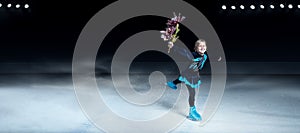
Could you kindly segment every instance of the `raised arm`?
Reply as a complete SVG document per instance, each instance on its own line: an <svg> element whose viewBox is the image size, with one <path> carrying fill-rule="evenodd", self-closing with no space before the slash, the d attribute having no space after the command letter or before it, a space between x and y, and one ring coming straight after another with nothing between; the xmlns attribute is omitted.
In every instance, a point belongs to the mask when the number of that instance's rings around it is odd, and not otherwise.
<svg viewBox="0 0 300 133"><path fill-rule="evenodd" d="M179 54L184 57L185 57L189 60L193 60L194 58L191 52L187 49L176 46L173 45L172 48L171 52L174 53Z"/></svg>

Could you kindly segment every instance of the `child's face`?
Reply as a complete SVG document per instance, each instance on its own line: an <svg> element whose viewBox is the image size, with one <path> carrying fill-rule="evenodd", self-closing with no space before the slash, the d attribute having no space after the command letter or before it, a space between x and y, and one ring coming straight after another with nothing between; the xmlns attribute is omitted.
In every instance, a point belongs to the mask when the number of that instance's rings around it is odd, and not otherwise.
<svg viewBox="0 0 300 133"><path fill-rule="evenodd" d="M199 42L201 43L197 45L195 49L196 51L197 52L201 54L204 54L206 52L207 46L206 48L206 43L204 42Z"/></svg>

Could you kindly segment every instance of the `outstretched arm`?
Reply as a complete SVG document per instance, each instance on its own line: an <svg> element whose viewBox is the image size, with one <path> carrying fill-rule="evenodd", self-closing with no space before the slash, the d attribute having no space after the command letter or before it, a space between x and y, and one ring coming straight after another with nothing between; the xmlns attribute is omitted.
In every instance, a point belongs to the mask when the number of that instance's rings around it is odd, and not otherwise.
<svg viewBox="0 0 300 133"><path fill-rule="evenodd" d="M171 45L172 51L171 49L172 53L176 53L181 55L181 56L185 57L189 60L193 60L194 58L191 52L188 50L187 49L172 45L172 44L167 45L170 47Z"/></svg>

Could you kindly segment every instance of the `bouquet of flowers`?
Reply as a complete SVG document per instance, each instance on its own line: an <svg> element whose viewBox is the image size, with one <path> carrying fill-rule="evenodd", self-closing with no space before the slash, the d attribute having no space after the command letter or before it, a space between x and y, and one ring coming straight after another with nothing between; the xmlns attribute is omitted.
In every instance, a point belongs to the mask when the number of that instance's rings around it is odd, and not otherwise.
<svg viewBox="0 0 300 133"><path fill-rule="evenodd" d="M177 35L180 30L179 27L179 23L185 19L186 18L179 13L178 17L174 12L173 15L174 13L174 17L169 20L168 21L166 24L167 26L165 31L160 31L161 35L162 33L161 37L164 41L168 41L168 48L169 46L168 53L169 53L171 48L172 48L174 44L179 37L178 35Z"/></svg>

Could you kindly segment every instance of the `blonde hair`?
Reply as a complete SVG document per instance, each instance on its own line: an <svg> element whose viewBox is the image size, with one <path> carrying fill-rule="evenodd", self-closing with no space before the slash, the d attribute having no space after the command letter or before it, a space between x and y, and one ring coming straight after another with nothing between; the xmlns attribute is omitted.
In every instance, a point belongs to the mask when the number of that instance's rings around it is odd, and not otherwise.
<svg viewBox="0 0 300 133"><path fill-rule="evenodd" d="M199 43L204 43L206 47L206 41L204 39L200 39L195 42L194 50L196 50L196 48L201 44Z"/></svg>

